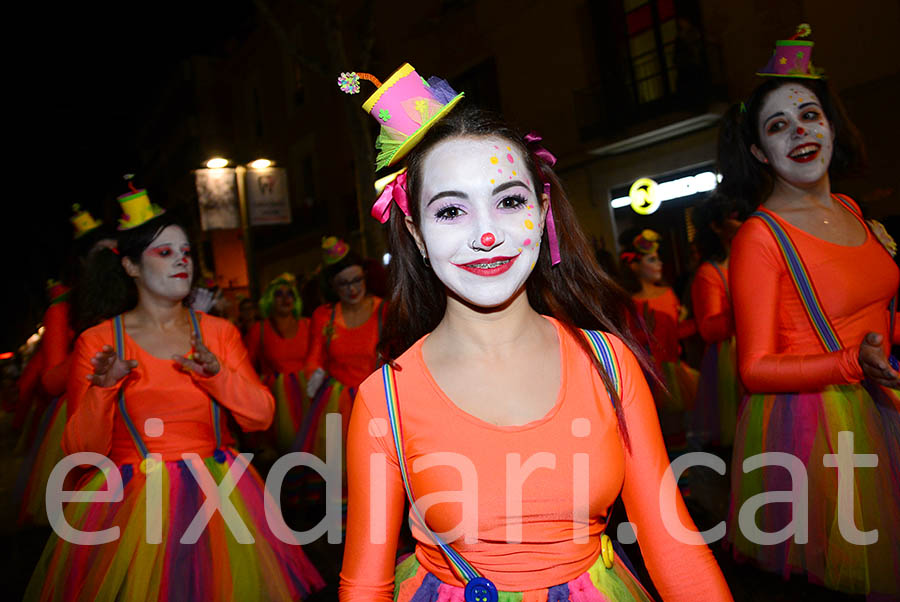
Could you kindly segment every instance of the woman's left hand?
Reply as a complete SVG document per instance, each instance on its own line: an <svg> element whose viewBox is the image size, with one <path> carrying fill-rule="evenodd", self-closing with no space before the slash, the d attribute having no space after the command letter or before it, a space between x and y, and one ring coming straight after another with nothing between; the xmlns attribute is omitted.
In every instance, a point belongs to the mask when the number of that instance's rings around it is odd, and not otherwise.
<svg viewBox="0 0 900 602"><path fill-rule="evenodd" d="M882 347L883 338L881 334L871 332L866 335L861 343L858 358L859 363L866 377L877 384L889 388L900 388L900 374L892 369Z"/></svg>
<svg viewBox="0 0 900 602"><path fill-rule="evenodd" d="M190 359L179 355L172 355L173 359L181 365L184 369L189 370L203 377L210 377L216 375L220 369L220 363L214 354L208 350L202 342L198 340L195 334L192 334L191 341L193 352Z"/></svg>

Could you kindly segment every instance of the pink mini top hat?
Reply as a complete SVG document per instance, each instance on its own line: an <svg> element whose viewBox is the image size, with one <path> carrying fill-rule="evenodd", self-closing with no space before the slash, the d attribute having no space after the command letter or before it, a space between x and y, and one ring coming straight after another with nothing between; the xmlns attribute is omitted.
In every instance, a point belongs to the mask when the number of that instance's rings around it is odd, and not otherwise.
<svg viewBox="0 0 900 602"><path fill-rule="evenodd" d="M342 73L338 80L339 87L346 93L355 94L360 90L359 79L366 79L379 87L361 106L379 122L381 130L376 142L376 147L379 151L376 161L376 170L395 164L407 154L432 126L451 110L465 94L455 92L445 80L435 77L424 80L408 62L402 66L383 83L370 74L352 72Z"/></svg>
<svg viewBox="0 0 900 602"><path fill-rule="evenodd" d="M814 42L798 39L808 37L811 33L811 28L808 24L804 23L798 26L795 34L788 39L776 41L773 53L769 61L765 67L756 73L756 75L768 77L779 77L821 79L825 76L823 70L815 68L811 62L811 53Z"/></svg>

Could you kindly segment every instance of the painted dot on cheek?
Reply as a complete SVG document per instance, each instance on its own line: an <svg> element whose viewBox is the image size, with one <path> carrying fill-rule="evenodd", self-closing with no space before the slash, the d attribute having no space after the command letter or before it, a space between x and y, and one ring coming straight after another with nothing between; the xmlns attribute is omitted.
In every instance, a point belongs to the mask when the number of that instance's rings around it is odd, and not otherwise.
<svg viewBox="0 0 900 602"><path fill-rule="evenodd" d="M524 223L525 228L529 230L532 230L534 226L533 222L530 220L526 219Z"/></svg>
<svg viewBox="0 0 900 602"><path fill-rule="evenodd" d="M822 133L818 133L817 135L816 133L816 137L820 139L822 139L824 137Z"/></svg>
<svg viewBox="0 0 900 602"><path fill-rule="evenodd" d="M513 163L514 163L514 159L512 155L508 153L506 159L507 157L508 162Z"/></svg>
<svg viewBox="0 0 900 602"><path fill-rule="evenodd" d="M499 160L498 159L495 155L490 158L490 162L495 165L497 164Z"/></svg>
<svg viewBox="0 0 900 602"><path fill-rule="evenodd" d="M495 179L490 179L490 183L493 184L495 183Z"/></svg>
<svg viewBox="0 0 900 602"><path fill-rule="evenodd" d="M517 175L517 174L515 170L513 170L512 173L513 176Z"/></svg>
<svg viewBox="0 0 900 602"><path fill-rule="evenodd" d="M499 169L497 170L499 174L502 174L502 169Z"/></svg>
<svg viewBox="0 0 900 602"><path fill-rule="evenodd" d="M523 243L525 247L526 246L530 246L532 241L531 240L530 238L526 238Z"/></svg>

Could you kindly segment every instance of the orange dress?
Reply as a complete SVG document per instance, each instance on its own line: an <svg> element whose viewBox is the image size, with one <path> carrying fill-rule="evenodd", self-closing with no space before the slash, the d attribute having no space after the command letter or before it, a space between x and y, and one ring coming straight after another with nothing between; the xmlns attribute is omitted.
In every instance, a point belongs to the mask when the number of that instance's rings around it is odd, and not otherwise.
<svg viewBox="0 0 900 602"><path fill-rule="evenodd" d="M304 418L309 411L309 400L306 394L306 379L303 371L308 354L309 342L310 320L306 318L299 318L297 332L293 337L287 338L280 336L270 321L266 320L258 322L251 327L244 339L249 353L251 364L257 368L265 384L271 389L276 401L275 415L269 436L279 451L289 452L297 434L301 430Z"/></svg>
<svg viewBox="0 0 900 602"><path fill-rule="evenodd" d="M423 338L396 360L396 382L412 489L421 504L432 498L424 517L435 533L454 530L449 542L500 590L527 592L523 600L547 600L547 588L579 579L596 564L610 506L621 492L652 579L665 600L731 600L728 589L710 551L694 532L681 541L669 534L664 523L694 529L671 474L651 395L636 358L618 339L613 339L621 375L624 413L632 449L626 450L609 397L589 358L557 321L550 319L557 329L562 366L560 392L556 405L544 418L521 426L495 426L460 410L440 389L429 372L422 355ZM353 412L348 447L350 506L340 597L341 602L394 600L394 561L405 498L396 450L391 436L381 372L375 373L362 384ZM415 527L417 580L430 573L446 584L461 585L438 549L422 531ZM664 510L659 504L661 481L671 487L675 504ZM576 532L574 509L585 504L582 531ZM510 470L519 470L519 486L507 482ZM585 483L579 490L577 502L572 483Z"/></svg>
<svg viewBox="0 0 900 602"><path fill-rule="evenodd" d="M737 409L743 393L737 374L733 318L727 270L705 261L698 269L692 282L691 295L695 320L699 333L707 345L701 364L694 419L694 431L701 442L712 442L717 445L728 446L733 443Z"/></svg>
<svg viewBox="0 0 900 602"><path fill-rule="evenodd" d="M63 443L66 453L90 452L108 457L114 465L110 478L96 469L81 480L79 491L99 491L111 486L106 479L117 478L124 488L115 501L71 503L65 507L65 521L81 531L96 532L115 525L118 537L104 544L82 545L52 535L26 592L25 600L125 599L142 600L236 599L245 600L296 600L323 586L323 582L298 545L285 543L266 519L266 506L274 503L246 458L222 444L214 417L218 407L228 411L244 430L266 429L272 418L274 401L249 364L238 330L226 320L198 313L203 342L219 360L219 373L208 378L183 370L175 361L151 356L124 332L124 358L137 360L138 366L121 382L107 388L91 385L86 376L94 371L89 359L105 345L116 346L114 322L110 319L84 332L76 342L68 389L70 412ZM226 524L221 512L209 512L199 532L190 530L194 516L204 516L204 500L216 483L220 483L221 504L231 504L235 519ZM144 461L143 445L157 462ZM151 501L151 474L154 479L156 506Z"/></svg>
<svg viewBox="0 0 900 602"><path fill-rule="evenodd" d="M728 534L736 555L752 558L764 568L787 575L794 572L806 573L810 580L847 593L900 595L900 548L896 545L900 538L900 391L885 389L865 380L858 361L859 344L868 331L885 334L885 353L889 346L889 301L897 292L900 270L868 228L865 241L857 246L842 246L816 238L764 208L760 210L780 225L792 242L806 268L824 313L833 326L842 348L836 351L825 351L803 305L776 240L760 216L746 220L733 241L730 266L740 377L751 394L742 401L736 430L732 469L732 499ZM808 527L808 541L802 544L793 538L774 545L759 545L738 528L738 509L763 492L795 489L789 472L782 466L743 472L743 460L767 452L776 452L800 459L808 477L808 504L800 518ZM850 544L840 525L839 496L838 472L827 460L850 436L854 454L877 455L878 468L858 468L849 472L853 524L861 531L879 530L878 542L866 545ZM794 521L789 504L766 504L754 518L762 531L775 532ZM854 204L846 207L863 223Z"/></svg>
<svg viewBox="0 0 900 602"><path fill-rule="evenodd" d="M654 395L661 410L677 413L692 409L696 396L698 377L698 372L680 360L681 350L680 340L696 332L696 323L692 320L680 321L681 305L672 288L667 288L663 294L648 299L632 297L636 305L638 315L642 316L650 331L649 351L667 387L667 392L654 387ZM683 425L667 422L664 426L665 433L671 444L680 445L683 438Z"/></svg>
<svg viewBox="0 0 900 602"><path fill-rule="evenodd" d="M40 375L40 384L46 396L41 396L41 403L35 404L33 420L34 429L28 453L19 470L14 496L20 501L18 523L47 525L47 516L45 503L46 487L50 474L63 455L61 441L67 414L67 402L63 397L69 370L74 332L70 325L71 306L68 300L70 289L58 284L51 288L51 303L43 317L44 331L41 342L43 363Z"/></svg>
<svg viewBox="0 0 900 602"><path fill-rule="evenodd" d="M330 378L320 389L318 394L328 411L337 411L341 414L344 434L349 422L351 408L357 389L362 381L378 368L376 349L385 307L380 297L373 297L374 301L371 315L367 321L354 328L348 328L344 320L340 303L322 305L315 310L311 319L309 352L306 363L307 378L317 369L322 368Z"/></svg>

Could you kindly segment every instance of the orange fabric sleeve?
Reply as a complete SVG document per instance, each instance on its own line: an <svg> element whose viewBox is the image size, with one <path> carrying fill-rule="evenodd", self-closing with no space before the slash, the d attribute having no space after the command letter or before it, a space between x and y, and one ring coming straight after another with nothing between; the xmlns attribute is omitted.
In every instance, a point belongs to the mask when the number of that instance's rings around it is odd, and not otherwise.
<svg viewBox="0 0 900 602"><path fill-rule="evenodd" d="M687 319L679 321L677 327L677 335L679 340L693 335L697 333L697 326L696 321L692 318L687 318Z"/></svg>
<svg viewBox="0 0 900 602"><path fill-rule="evenodd" d="M329 322L332 310L330 305L326 304L320 306L314 311L310 323L308 353L305 365L305 372L307 377L311 376L316 369L325 369L325 349L326 337L324 331Z"/></svg>
<svg viewBox="0 0 900 602"><path fill-rule="evenodd" d="M727 339L732 336L734 328L731 307L723 281L713 267L704 264L698 269L691 288L691 295L694 314L700 335L706 343L716 343Z"/></svg>
<svg viewBox="0 0 900 602"><path fill-rule="evenodd" d="M67 405L68 419L64 430L62 446L66 454L87 451L107 455L111 447L117 395L120 387L124 385L128 377L110 387L99 387L90 383L86 375L93 374L94 370L89 360L107 343L92 329L78 338L76 342L66 392L68 400Z"/></svg>
<svg viewBox="0 0 900 602"><path fill-rule="evenodd" d="M339 598L341 602L392 602L394 598L394 572L397 543L404 514L406 498L395 449L384 444L385 440L394 443L391 437L374 437L369 434L370 422L373 417L360 393L354 403L348 431L347 462L348 497L352 502L348 508L345 552L340 579ZM386 459L386 475L373 475L375 463L370 459L374 457ZM381 423L389 430L389 425L382 418Z"/></svg>
<svg viewBox="0 0 900 602"><path fill-rule="evenodd" d="M251 325L243 339L244 345L248 353L248 359L252 367L259 372L264 371L261 365L262 359L260 356L261 338L261 322L257 321Z"/></svg>
<svg viewBox="0 0 900 602"><path fill-rule="evenodd" d="M629 519L634 524L642 555L654 584L664 600L703 600L707 602L733 599L715 559L697 531L684 503L671 470L660 429L653 398L636 358L621 342L617 341L616 351L622 377L623 410L630 440L630 450L625 453L625 475L622 496ZM676 537L668 531L674 526L687 530L682 537Z"/></svg>
<svg viewBox="0 0 900 602"><path fill-rule="evenodd" d="M260 381L249 360L248 353L241 340L239 330L229 322L223 320L217 322L223 326L211 331L203 330L206 337L215 336L218 340L217 348L222 350L219 356L220 370L215 376L205 377L191 373L194 382L202 389L231 412L241 429L245 431L259 431L267 429L271 424L274 414L275 403L271 392Z"/></svg>
<svg viewBox="0 0 900 602"><path fill-rule="evenodd" d="M53 397L60 395L65 391L69 367L68 360L72 338L72 334L69 325L69 303L64 301L51 305L45 313L43 322L45 329L41 344L45 354L45 367L41 377L41 382L45 391Z"/></svg>
<svg viewBox="0 0 900 602"><path fill-rule="evenodd" d="M790 354L777 352L778 331L777 317L780 310L779 289L779 277L789 278L784 260L772 234L759 218L747 220L733 241L729 272L732 290L738 349L739 372L744 385L751 392L769 393L807 391L819 391L829 385L861 382L864 375L858 361L859 344L853 345L836 352Z"/></svg>

